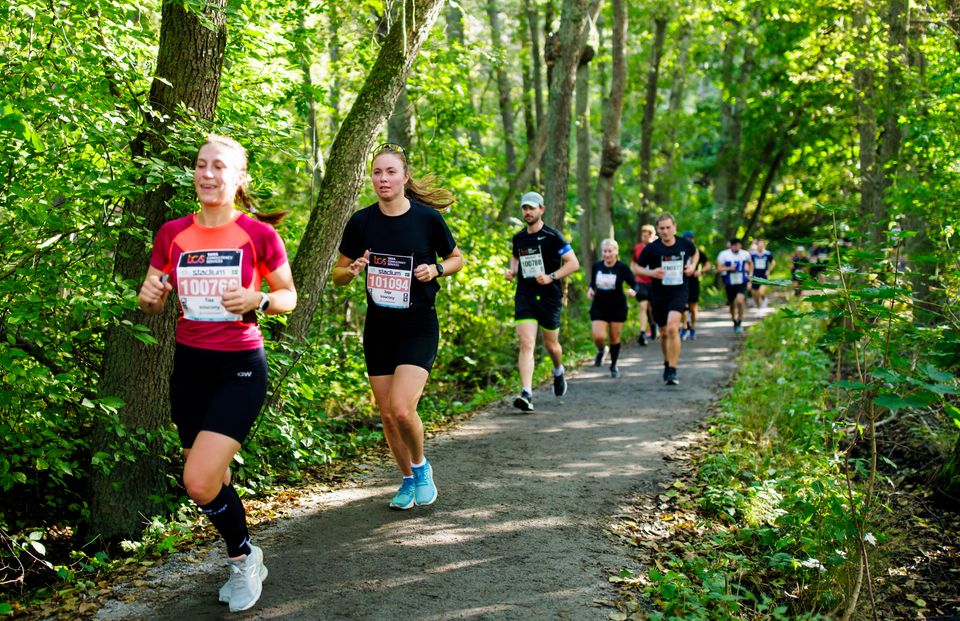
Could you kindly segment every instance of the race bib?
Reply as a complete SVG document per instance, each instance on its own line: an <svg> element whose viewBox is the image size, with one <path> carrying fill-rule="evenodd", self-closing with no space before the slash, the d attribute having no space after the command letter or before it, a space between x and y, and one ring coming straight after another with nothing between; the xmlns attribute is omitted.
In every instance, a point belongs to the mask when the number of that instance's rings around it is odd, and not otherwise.
<svg viewBox="0 0 960 621"><path fill-rule="evenodd" d="M179 300L185 319L197 321L213 321L217 322L240 321L243 316L228 312L222 305L222 294L228 290L242 287L241 276L242 250L204 250L185 252L180 255L177 267L177 287Z"/></svg>
<svg viewBox="0 0 960 621"><path fill-rule="evenodd" d="M617 276L616 274L606 273L601 272L596 274L596 288L599 290L614 290L616 286Z"/></svg>
<svg viewBox="0 0 960 621"><path fill-rule="evenodd" d="M744 274L738 271L736 272L728 272L729 279L728 284L733 285L738 285L743 284L744 280Z"/></svg>
<svg viewBox="0 0 960 621"><path fill-rule="evenodd" d="M684 266L682 258L668 260L662 259L662 266L664 270L664 275L661 283L666 286L678 286L683 284L683 270Z"/></svg>
<svg viewBox="0 0 960 621"><path fill-rule="evenodd" d="M373 302L378 306L392 308L404 309L410 307L410 296L413 277L412 274L414 261L413 256L400 256L370 252L368 256L369 262L367 268L367 290Z"/></svg>
<svg viewBox="0 0 960 621"><path fill-rule="evenodd" d="M767 265L767 261L766 257L755 257L754 262L755 269L760 271L765 270Z"/></svg>
<svg viewBox="0 0 960 621"><path fill-rule="evenodd" d="M546 273L544 265L542 253L538 246L533 248L521 248L518 253L523 278L534 278L538 275Z"/></svg>

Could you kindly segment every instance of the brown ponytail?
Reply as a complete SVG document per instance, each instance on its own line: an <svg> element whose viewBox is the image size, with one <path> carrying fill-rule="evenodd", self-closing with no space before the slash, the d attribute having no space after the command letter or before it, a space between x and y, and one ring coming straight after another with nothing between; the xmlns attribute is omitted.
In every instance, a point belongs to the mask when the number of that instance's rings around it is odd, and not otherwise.
<svg viewBox="0 0 960 621"><path fill-rule="evenodd" d="M237 190L234 203L242 208L259 221L275 226L281 222L290 212L286 210L270 212L262 212L258 210L255 200L249 194L247 190L248 176L246 180ZM217 144L235 150L241 155L243 172L247 172L247 151L239 142L232 138L216 134L209 134L204 144Z"/></svg>

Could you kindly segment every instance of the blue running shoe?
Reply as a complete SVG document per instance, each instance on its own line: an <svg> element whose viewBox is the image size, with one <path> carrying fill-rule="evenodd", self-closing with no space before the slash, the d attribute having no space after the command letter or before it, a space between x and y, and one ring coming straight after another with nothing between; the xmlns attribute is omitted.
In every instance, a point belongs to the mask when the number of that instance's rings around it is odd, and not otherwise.
<svg viewBox="0 0 960 621"><path fill-rule="evenodd" d="M696 340L696 330L692 328L690 328L688 336L688 340Z"/></svg>
<svg viewBox="0 0 960 621"><path fill-rule="evenodd" d="M404 477L403 482L398 491L391 501L389 505L391 509L402 510L411 509L415 504L415 478L410 478Z"/></svg>
<svg viewBox="0 0 960 621"><path fill-rule="evenodd" d="M689 334L689 329L685 328L683 328L680 332L680 341L684 341L688 340Z"/></svg>
<svg viewBox="0 0 960 621"><path fill-rule="evenodd" d="M419 506L426 506L434 503L438 496L438 492L433 480L432 468L428 461L422 467L413 467L413 472L415 484L415 503Z"/></svg>

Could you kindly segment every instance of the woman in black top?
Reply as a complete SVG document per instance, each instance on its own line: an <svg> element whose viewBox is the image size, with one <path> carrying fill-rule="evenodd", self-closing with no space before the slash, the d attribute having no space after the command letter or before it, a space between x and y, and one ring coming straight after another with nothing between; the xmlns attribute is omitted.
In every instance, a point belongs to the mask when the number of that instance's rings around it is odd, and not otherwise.
<svg viewBox="0 0 960 621"><path fill-rule="evenodd" d="M618 259L618 243L613 239L605 239L601 244L602 259L593 265L588 297L593 300L590 311L592 323L592 334L597 350L594 366L600 367L604 358L606 339L609 331L611 364L610 369L611 376L615 378L620 375L617 363L621 346L621 336L624 323L627 317L628 309L626 298L623 291L623 285L628 284L626 296L636 297L637 282L629 267Z"/></svg>
<svg viewBox="0 0 960 621"><path fill-rule="evenodd" d="M431 467L424 455L424 431L417 407L438 349L439 327L434 302L439 286L436 278L458 272L463 266L462 256L439 210L444 210L455 201L449 191L434 187L430 178L418 182L411 177L404 151L399 145L385 144L375 149L371 167L371 181L379 202L355 213L346 226L340 246L340 254L333 270L333 283L345 286L365 269L368 306L364 331L364 353L369 378L380 413L385 436L404 479L389 507L402 510L435 502L437 495Z"/></svg>

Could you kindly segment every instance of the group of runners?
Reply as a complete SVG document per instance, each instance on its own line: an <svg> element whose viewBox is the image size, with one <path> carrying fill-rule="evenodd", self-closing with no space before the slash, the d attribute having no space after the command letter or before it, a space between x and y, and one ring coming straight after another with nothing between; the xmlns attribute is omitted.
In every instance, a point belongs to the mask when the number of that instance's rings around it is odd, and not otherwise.
<svg viewBox="0 0 960 621"><path fill-rule="evenodd" d="M273 227L286 213L260 213L248 193L247 151L233 139L211 134L198 151L193 176L200 211L164 224L158 231L137 303L145 314L161 314L173 290L179 302L174 365L170 381L170 407L184 453L183 482L186 492L213 524L226 544L229 575L218 596L234 612L249 609L259 600L267 573L262 550L250 540L243 503L231 482L230 465L253 426L267 394L267 365L258 316L291 312L297 304L297 294L283 242ZM363 273L367 300L363 345L367 373L388 444L400 473L400 484L388 506L399 511L434 504L439 494L424 448L424 429L417 407L438 351L439 325L435 304L440 279L461 270L465 260L442 214L455 200L450 191L436 186L432 178L414 179L403 147L387 142L373 150L369 177L377 201L353 214L344 229L332 275L333 284L344 287ZM641 301L641 345L659 334L666 384L675 386L682 339L695 339L699 277L706 265L689 232L677 237L676 219L665 213L646 228L629 265L620 261L617 241L608 238L601 243L601 259L592 265L588 292L597 367L609 352L611 377L617 378L622 335L630 296ZM521 389L513 404L523 412L533 411L534 349L539 330L553 366L553 393L559 398L568 391L559 336L563 295L561 281L581 268L576 255L562 233L544 223L545 199L534 191L521 197L522 229L514 235L506 278L516 282L514 313L519 344L518 366ZM761 275L774 264L768 252L750 258L734 242L718 259L718 270L724 274L734 314L750 274Z"/></svg>

